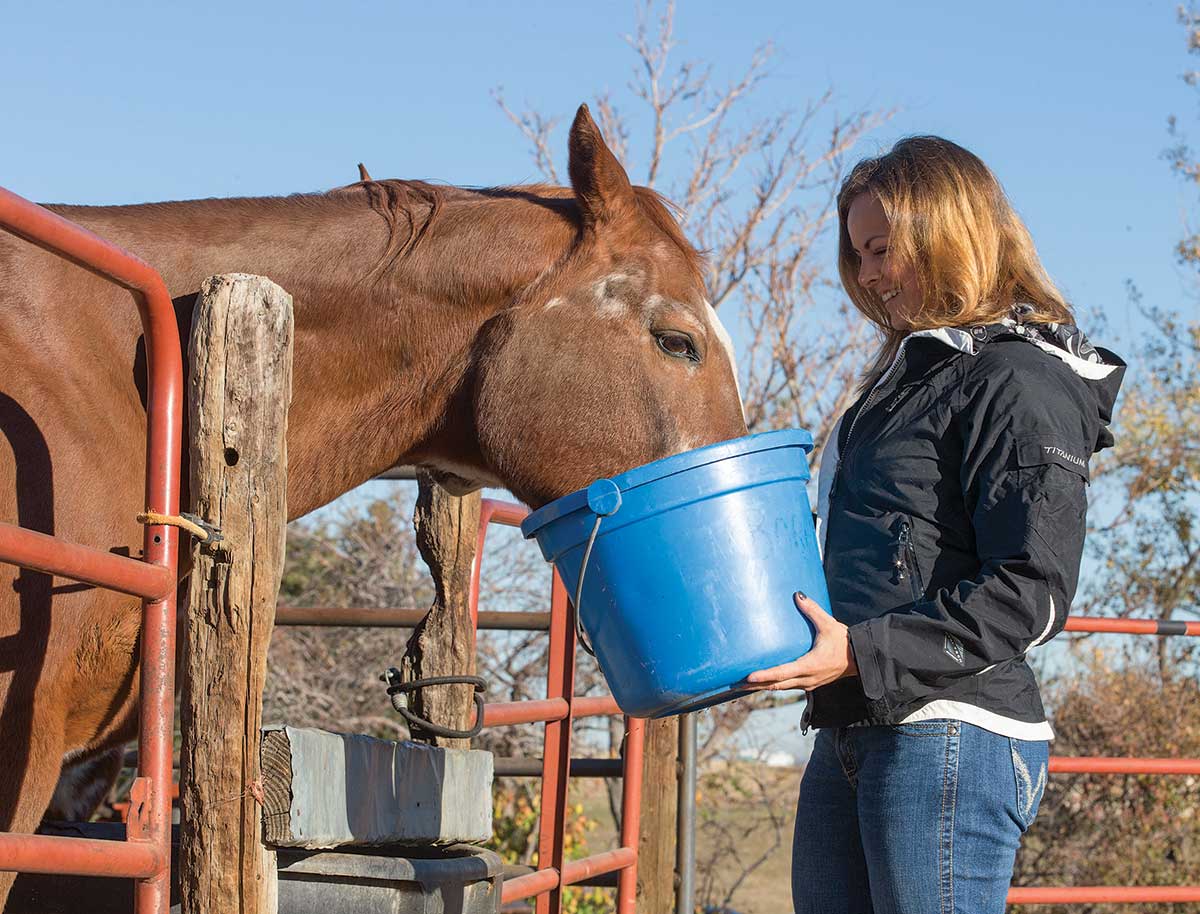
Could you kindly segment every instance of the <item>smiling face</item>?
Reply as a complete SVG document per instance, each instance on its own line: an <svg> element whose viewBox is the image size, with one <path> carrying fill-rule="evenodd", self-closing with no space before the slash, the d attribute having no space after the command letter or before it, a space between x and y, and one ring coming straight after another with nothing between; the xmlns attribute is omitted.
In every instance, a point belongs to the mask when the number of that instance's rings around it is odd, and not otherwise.
<svg viewBox="0 0 1200 914"><path fill-rule="evenodd" d="M852 201L847 212L846 227L853 249L859 260L858 283L870 294L876 298L888 316L891 328L901 332L910 329L914 319L920 312L923 299L916 271L910 263L889 255L890 222L879 199L873 193L862 193Z"/></svg>

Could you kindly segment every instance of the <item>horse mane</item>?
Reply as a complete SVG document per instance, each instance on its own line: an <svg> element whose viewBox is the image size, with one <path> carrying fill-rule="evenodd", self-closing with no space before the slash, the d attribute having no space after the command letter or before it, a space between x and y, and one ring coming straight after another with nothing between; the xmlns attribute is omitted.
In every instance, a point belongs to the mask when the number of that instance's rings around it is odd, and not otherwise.
<svg viewBox="0 0 1200 914"><path fill-rule="evenodd" d="M446 204L453 201L482 201L490 199L521 201L542 208L578 229L582 227L582 216L572 188L544 183L487 187L468 187L400 179L367 180L324 191L260 197L209 198L112 206L49 205L52 210L72 219L86 218L91 210L137 213L148 226L156 226L165 236L175 232L178 222L192 214L215 210L230 220L267 211L282 215L299 210L320 210L333 204L344 204L353 198L365 198L369 208L383 219L388 229L385 250L363 279L373 283L388 275L399 261L412 254L447 215ZM637 214L674 246L699 286L705 286L705 256L688 242L675 217L680 211L671 201L649 187L633 186L633 198Z"/></svg>
<svg viewBox="0 0 1200 914"><path fill-rule="evenodd" d="M370 274L377 277L383 275L399 260L403 258L417 246L435 221L445 201L447 188L420 181L395 179L375 180L368 179L349 186L365 190L370 208L384 218L388 228L388 241L384 252ZM419 208L424 209L424 214L419 220L414 212ZM402 226L406 227L407 233L401 233Z"/></svg>
<svg viewBox="0 0 1200 914"><path fill-rule="evenodd" d="M426 236L439 216L447 200L475 197L525 199L554 210L577 224L582 222L574 193L571 188L545 183L474 188L434 184L418 180L388 179L375 180L367 179L338 190L365 189L370 207L384 219L388 227L388 245L372 273L377 276L388 271L399 260L411 253ZM704 286L704 255L687 240L676 218L680 211L674 203L654 189L635 185L633 189L638 212L669 240L683 256L697 283Z"/></svg>

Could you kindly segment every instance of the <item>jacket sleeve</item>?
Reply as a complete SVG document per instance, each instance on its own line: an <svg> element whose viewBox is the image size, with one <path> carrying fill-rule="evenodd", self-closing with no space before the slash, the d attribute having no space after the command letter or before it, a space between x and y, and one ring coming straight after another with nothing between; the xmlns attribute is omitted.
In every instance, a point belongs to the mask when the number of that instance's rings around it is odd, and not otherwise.
<svg viewBox="0 0 1200 914"><path fill-rule="evenodd" d="M976 575L889 614L851 626L849 636L867 701L890 709L935 693L957 678L978 674L1017 657L1061 631L1077 585L1086 522L1088 463L1095 437L1095 407L1084 384L1059 363L1039 372L1005 370L1006 363L998 358L980 380L963 379L954 438L962 443L961 484L979 565Z"/></svg>

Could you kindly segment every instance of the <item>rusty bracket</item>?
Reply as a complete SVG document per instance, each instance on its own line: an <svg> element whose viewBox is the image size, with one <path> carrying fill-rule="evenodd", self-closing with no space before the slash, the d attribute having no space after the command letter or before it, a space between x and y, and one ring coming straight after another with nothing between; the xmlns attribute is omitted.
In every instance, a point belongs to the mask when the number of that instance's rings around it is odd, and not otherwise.
<svg viewBox="0 0 1200 914"><path fill-rule="evenodd" d="M153 801L153 786L151 780L146 777L136 777L132 783L130 790L130 805L127 820L127 840L150 840L150 826L149 822Z"/></svg>

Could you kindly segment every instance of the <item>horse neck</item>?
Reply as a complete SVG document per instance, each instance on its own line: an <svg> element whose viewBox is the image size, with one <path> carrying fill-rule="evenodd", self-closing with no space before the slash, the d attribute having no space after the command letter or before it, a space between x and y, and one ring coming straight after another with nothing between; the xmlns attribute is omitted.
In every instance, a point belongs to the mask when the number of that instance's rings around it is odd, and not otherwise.
<svg viewBox="0 0 1200 914"><path fill-rule="evenodd" d="M194 292L206 275L242 271L269 277L293 296L295 323L292 402L289 411L289 514L294 517L314 509L397 463L429 462L457 470L480 467L468 397L461 396L471 364L470 349L481 325L569 250L577 231L558 200L538 199L531 194L491 194L439 188L437 206L397 205L391 224L370 204L365 186L313 197L199 201L177 205L175 214L158 211L156 221L174 215L168 232L158 225L142 239L138 252L161 271L173 296Z"/></svg>

